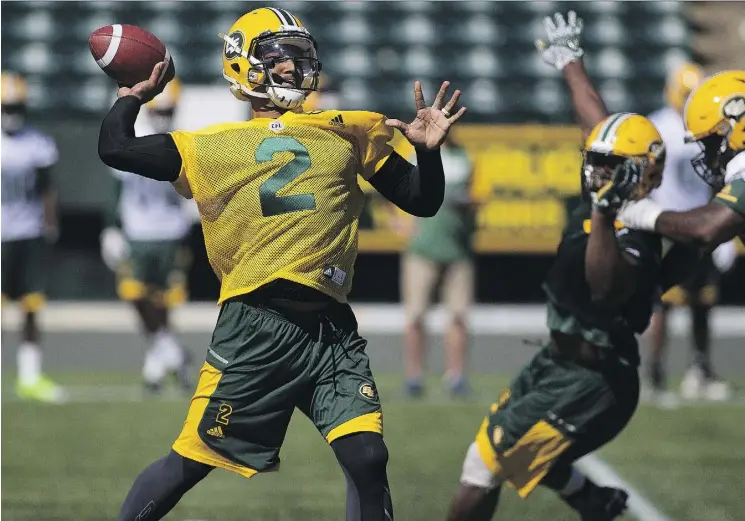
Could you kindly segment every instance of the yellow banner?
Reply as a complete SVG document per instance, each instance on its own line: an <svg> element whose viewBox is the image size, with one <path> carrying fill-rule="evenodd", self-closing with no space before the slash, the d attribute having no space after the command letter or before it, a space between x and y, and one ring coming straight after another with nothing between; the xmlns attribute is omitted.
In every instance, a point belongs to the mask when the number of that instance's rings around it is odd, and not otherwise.
<svg viewBox="0 0 745 521"><path fill-rule="evenodd" d="M474 237L474 249L480 253L553 253L558 245L566 219L567 204L578 199L580 192L580 182L582 131L576 126L512 125L465 125L454 128L453 137L466 148L474 165L472 190L474 198L480 202L477 212L477 230ZM359 239L360 252L398 252L404 250L410 237L414 218L401 212L376 193L370 185L361 180L362 188L369 196L361 221ZM393 143L395 150L404 157L413 156L413 147L398 133ZM738 244L740 253L745 253L745 246Z"/></svg>
<svg viewBox="0 0 745 521"><path fill-rule="evenodd" d="M523 252L549 253L555 251L565 220L565 199L579 195L581 131L577 127L528 125L512 126L471 125L454 128L454 138L466 148L474 165L472 190L474 198L481 203L477 211L477 229L474 239L477 252ZM369 194L368 203L360 227L360 250L370 252L397 252L405 248L411 227L404 223L409 217L396 210L365 183L363 189ZM393 146L399 154L408 158L413 152L407 141L398 135Z"/></svg>

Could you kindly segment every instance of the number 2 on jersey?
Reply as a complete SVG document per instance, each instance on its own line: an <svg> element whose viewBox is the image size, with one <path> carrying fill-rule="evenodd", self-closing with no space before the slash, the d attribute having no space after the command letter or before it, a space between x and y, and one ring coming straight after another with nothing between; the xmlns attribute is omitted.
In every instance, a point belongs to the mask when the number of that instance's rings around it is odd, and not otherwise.
<svg viewBox="0 0 745 521"><path fill-rule="evenodd" d="M293 160L283 166L260 185L259 192L262 214L265 218L291 212L316 209L316 203L314 194L303 194L280 196L276 193L310 168L311 162L307 148L294 138L277 136L264 139L256 150L255 159L259 164L271 161L276 153L285 152L291 152L294 156Z"/></svg>

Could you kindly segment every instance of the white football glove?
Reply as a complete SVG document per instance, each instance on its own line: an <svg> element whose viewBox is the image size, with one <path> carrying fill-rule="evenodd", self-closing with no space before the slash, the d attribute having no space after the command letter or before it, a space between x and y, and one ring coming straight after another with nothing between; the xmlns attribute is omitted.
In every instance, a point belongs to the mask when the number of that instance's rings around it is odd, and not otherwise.
<svg viewBox="0 0 745 521"><path fill-rule="evenodd" d="M558 70L564 69L568 64L579 60L585 54L579 42L583 27L583 21L577 18L575 11L569 11L566 22L561 12L554 14L553 20L549 17L544 18L544 25L546 33L546 40L536 40L535 45L543 60L550 65Z"/></svg>
<svg viewBox="0 0 745 521"><path fill-rule="evenodd" d="M712 253L712 261L720 273L725 273L733 267L737 256L736 247L734 241L730 241L720 244Z"/></svg>
<svg viewBox="0 0 745 521"><path fill-rule="evenodd" d="M130 247L128 242L123 234L118 228L112 227L107 227L102 232L100 236L101 252L102 258L109 269L115 271L124 260L129 257L130 251Z"/></svg>
<svg viewBox="0 0 745 521"><path fill-rule="evenodd" d="M617 215L617 220L624 224L628 228L650 231L654 231L657 218L664 210L659 204L648 198L635 201L628 201L624 203Z"/></svg>

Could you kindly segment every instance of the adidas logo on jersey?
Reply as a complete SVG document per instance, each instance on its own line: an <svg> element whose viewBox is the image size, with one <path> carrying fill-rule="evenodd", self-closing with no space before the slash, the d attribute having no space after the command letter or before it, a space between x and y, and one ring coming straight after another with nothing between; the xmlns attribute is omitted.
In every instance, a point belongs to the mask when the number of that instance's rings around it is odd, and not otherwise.
<svg viewBox="0 0 745 521"><path fill-rule="evenodd" d="M216 426L207 430L207 434L213 436L220 438L224 438L226 436L224 436L222 428L220 426Z"/></svg>
<svg viewBox="0 0 745 521"><path fill-rule="evenodd" d="M346 278L346 272L338 267L330 266L326 266L323 271L323 275L330 280L341 287L344 283Z"/></svg>
<svg viewBox="0 0 745 521"><path fill-rule="evenodd" d="M338 114L338 115L331 119L329 123L333 126L336 126L341 128L345 127L345 123L344 122L341 114Z"/></svg>

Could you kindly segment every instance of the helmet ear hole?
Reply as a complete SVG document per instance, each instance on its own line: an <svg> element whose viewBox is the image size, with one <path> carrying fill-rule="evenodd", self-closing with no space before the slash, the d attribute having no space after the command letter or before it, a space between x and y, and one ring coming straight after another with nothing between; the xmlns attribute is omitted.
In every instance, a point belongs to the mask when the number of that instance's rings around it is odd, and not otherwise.
<svg viewBox="0 0 745 521"><path fill-rule="evenodd" d="M232 63L234 64L231 64L231 68L237 73L240 74L241 70L240 69L240 65L236 63Z"/></svg>

